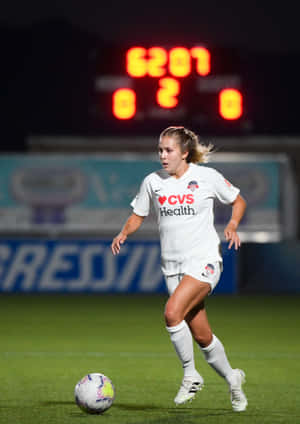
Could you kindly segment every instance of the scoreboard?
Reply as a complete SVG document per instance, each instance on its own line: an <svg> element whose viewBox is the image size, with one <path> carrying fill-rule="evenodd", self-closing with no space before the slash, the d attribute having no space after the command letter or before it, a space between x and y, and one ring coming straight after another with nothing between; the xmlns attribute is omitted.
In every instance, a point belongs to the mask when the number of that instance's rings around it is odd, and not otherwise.
<svg viewBox="0 0 300 424"><path fill-rule="evenodd" d="M191 126L199 132L232 133L247 131L251 126L251 118L248 105L247 92L243 75L243 65L238 55L231 50L210 47L199 43L188 45L146 45L138 44L125 47L107 49L99 53L93 77L93 104L91 114L95 128L124 134L128 133L157 131L168 125L182 125Z"/></svg>

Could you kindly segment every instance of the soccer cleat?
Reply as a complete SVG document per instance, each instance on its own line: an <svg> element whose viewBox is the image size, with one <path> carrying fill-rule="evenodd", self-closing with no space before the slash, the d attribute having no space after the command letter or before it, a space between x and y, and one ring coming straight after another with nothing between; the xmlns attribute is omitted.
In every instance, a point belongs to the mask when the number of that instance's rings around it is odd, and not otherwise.
<svg viewBox="0 0 300 424"><path fill-rule="evenodd" d="M248 404L247 399L242 389L242 384L245 383L245 374L242 370L238 369L233 369L235 375L234 379L234 383L230 384L230 392L232 407L234 411L238 412L245 411Z"/></svg>
<svg viewBox="0 0 300 424"><path fill-rule="evenodd" d="M204 381L202 377L200 375L195 378L191 377L184 377L181 384L180 388L175 398L174 397L174 401L176 405L180 405L185 403L188 401L192 401L198 391L200 391L204 385Z"/></svg>

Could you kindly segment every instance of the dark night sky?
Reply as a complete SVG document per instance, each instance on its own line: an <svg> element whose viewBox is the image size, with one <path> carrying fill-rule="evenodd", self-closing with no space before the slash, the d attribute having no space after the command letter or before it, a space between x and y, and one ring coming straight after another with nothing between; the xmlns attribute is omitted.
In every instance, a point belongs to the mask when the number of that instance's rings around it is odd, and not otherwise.
<svg viewBox="0 0 300 424"><path fill-rule="evenodd" d="M117 130L115 121L111 121L110 98L107 93L101 94L101 106L99 93L94 92L95 75L109 73L113 69L123 69L116 60L120 59L124 45L173 45L204 44L215 53L216 70L220 66L221 72L238 72L242 75L246 98L245 117L249 120L238 131L258 133L300 134L298 107L300 92L298 81L300 70L300 51L298 14L294 2L286 0L282 9L282 4L268 0L242 2L237 0L198 2L151 1L151 7L143 2L105 2L98 0L85 0L79 3L72 0L3 0L0 5L0 49L1 53L0 84L1 97L0 102L1 126L7 145L2 144L2 148L23 148L27 136L31 134L98 134ZM145 108L141 107L143 118L128 122L126 130L135 134L139 125L139 131L146 132L146 121L150 132L157 131L145 111L148 104L145 99ZM187 117L199 111L187 94L186 104L191 105ZM142 89L149 95L156 91L147 87ZM211 125L215 131L219 121L214 120ZM205 100L205 108L214 108L215 104L208 105ZM107 55L114 51L113 60ZM119 131L123 135L125 123ZM161 128L161 121L157 120L156 124ZM205 124L200 124L205 132Z"/></svg>
<svg viewBox="0 0 300 424"><path fill-rule="evenodd" d="M264 0L257 2L230 0L220 2L213 0L206 2L172 2L168 1L160 2L151 1L151 7L143 2L105 2L104 6L100 0L88 0L75 4L74 0L45 0L41 1L33 0L22 1L18 0L1 1L0 12L0 26L23 27L42 20L52 18L64 18L74 25L99 34L104 39L114 41L122 40L131 43L139 40L157 42L179 40L209 43L213 43L221 46L238 47L246 47L256 50L286 53L300 51L300 46L298 32L298 15L294 1L277 2Z"/></svg>

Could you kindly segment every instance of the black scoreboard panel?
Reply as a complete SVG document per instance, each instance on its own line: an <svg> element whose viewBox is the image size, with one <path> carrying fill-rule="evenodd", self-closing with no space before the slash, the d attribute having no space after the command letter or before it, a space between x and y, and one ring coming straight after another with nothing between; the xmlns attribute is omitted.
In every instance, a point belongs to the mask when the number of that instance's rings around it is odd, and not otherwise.
<svg viewBox="0 0 300 424"><path fill-rule="evenodd" d="M169 125L184 125L193 127L202 132L221 134L250 132L253 124L248 98L249 94L244 75L244 65L235 50L214 48L198 43L188 45L145 45L139 44L122 47L113 47L102 50L96 55L93 79L92 102L89 113L94 130L100 132L115 133L120 135L156 132Z"/></svg>

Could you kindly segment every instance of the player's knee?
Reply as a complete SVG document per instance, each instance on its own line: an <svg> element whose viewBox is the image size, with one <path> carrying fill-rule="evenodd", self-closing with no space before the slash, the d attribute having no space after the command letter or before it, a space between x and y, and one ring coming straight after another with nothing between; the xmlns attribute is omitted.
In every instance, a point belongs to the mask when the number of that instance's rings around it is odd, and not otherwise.
<svg viewBox="0 0 300 424"><path fill-rule="evenodd" d="M179 311L172 302L167 302L165 309L164 315L166 324L169 327L178 325L183 319Z"/></svg>
<svg viewBox="0 0 300 424"><path fill-rule="evenodd" d="M193 336L197 344L201 347L207 347L211 343L212 339L213 336L211 332L205 332L201 333L193 334Z"/></svg>

